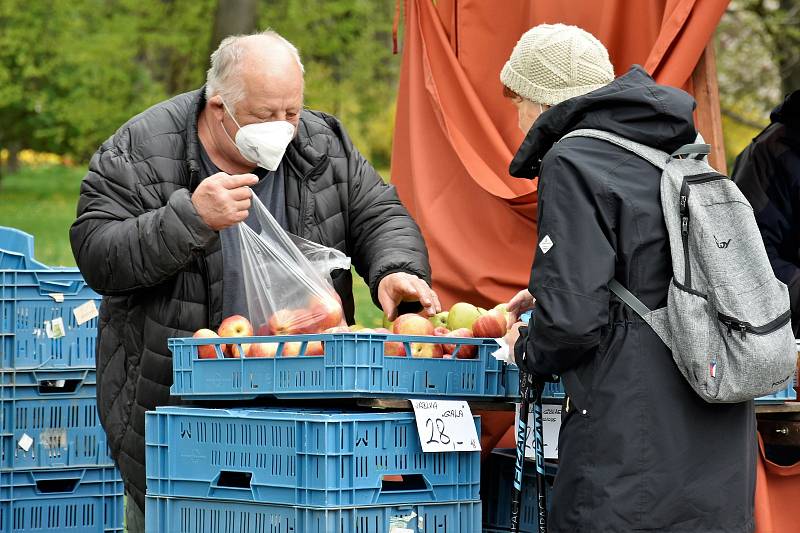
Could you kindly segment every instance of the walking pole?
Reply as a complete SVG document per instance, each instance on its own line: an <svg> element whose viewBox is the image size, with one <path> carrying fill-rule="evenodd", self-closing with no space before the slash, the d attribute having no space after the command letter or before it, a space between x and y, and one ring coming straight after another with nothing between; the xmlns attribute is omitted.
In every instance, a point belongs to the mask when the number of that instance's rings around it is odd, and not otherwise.
<svg viewBox="0 0 800 533"><path fill-rule="evenodd" d="M533 400L534 415L533 419L536 467L537 508L537 517L538 533L547 533L546 481L544 467L542 413L541 392L532 376L520 369L520 391L521 399L519 420L517 430L517 441L515 474L512 494L511 513L511 532L516 533L520 532L521 496L527 432L527 424L531 401Z"/></svg>

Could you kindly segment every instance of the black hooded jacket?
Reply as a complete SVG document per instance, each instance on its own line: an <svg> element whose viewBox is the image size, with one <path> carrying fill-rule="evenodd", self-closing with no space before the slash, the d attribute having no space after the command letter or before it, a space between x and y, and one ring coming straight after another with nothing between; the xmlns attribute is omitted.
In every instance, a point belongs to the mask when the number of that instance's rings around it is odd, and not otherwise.
<svg viewBox="0 0 800 533"><path fill-rule="evenodd" d="M556 533L654 531L674 533L743 533L752 531L756 449L755 418L752 402L732 405L708 404L694 393L673 362L671 353L649 326L608 291L609 280L617 279L650 308L664 307L672 271L669 246L660 199L661 170L628 151L602 140L579 137L558 141L570 131L585 128L602 129L669 153L697 138L692 117L694 101L686 92L658 85L638 66L603 88L554 106L539 117L511 163L511 175L529 178L539 175L539 239L529 289L538 301L526 336L518 344L518 351L524 348L537 375L560 375L569 399L559 438L560 468L555 482L549 531Z"/></svg>
<svg viewBox="0 0 800 533"><path fill-rule="evenodd" d="M172 379L172 358L166 342L169 337L189 337L199 328L217 328L222 320L223 263L219 235L204 223L191 203L191 194L201 180L197 118L205 103L203 89L174 97L151 108L127 122L95 153L81 187L77 218L70 231L72 248L78 265L88 284L104 297L100 310L97 355L97 395L100 419L106 431L111 452L136 503L144 509L145 479L144 412L177 401L168 394ZM426 247L418 227L400 202L393 186L386 185L354 146L337 118L307 109L301 116L298 133L286 151L284 177L289 231L302 237L346 253L370 287L376 306L378 282L387 274L401 270L431 281ZM347 319L352 324L354 310L351 272L339 270L333 276L334 286L342 300Z"/></svg>
<svg viewBox="0 0 800 533"><path fill-rule="evenodd" d="M774 273L789 289L794 329L796 334L800 329L800 89L787 96L784 102L775 108L771 114L771 122L736 159L732 177L753 207L755 215Z"/></svg>

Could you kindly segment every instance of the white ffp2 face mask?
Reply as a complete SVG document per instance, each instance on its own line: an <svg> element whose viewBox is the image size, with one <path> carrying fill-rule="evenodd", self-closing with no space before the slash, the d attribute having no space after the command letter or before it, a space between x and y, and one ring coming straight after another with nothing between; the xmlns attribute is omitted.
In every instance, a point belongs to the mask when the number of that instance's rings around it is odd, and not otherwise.
<svg viewBox="0 0 800 533"><path fill-rule="evenodd" d="M225 109L239 128L235 136L235 141L231 139L243 157L261 167L271 171L276 170L285 152L295 133L295 126L285 121L276 121L256 123L240 126L224 102Z"/></svg>

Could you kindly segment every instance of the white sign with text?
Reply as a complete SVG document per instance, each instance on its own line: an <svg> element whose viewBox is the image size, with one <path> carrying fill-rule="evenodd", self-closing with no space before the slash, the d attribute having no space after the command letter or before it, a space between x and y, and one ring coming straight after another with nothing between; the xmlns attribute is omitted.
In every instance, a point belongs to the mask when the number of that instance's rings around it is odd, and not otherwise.
<svg viewBox="0 0 800 533"><path fill-rule="evenodd" d="M411 402L414 409L418 431L423 452L466 451L477 451L481 449L480 442L471 410L466 401L426 400L412 399Z"/></svg>
<svg viewBox="0 0 800 533"><path fill-rule="evenodd" d="M545 459L558 459L558 440L561 422L562 404L553 404L543 403L542 408L544 451ZM533 427L533 404L530 409L528 420L525 454L527 458L535 458L534 438ZM519 405L518 403L515 419L515 428L518 427L519 415Z"/></svg>

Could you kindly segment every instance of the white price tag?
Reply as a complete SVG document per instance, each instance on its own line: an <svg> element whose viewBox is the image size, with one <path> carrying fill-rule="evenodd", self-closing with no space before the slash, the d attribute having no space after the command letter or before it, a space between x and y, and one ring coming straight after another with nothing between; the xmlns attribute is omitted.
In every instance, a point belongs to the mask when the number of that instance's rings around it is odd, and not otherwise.
<svg viewBox="0 0 800 533"><path fill-rule="evenodd" d="M27 452L29 451L34 442L33 438L26 433L21 436L18 442L18 446L24 451Z"/></svg>
<svg viewBox="0 0 800 533"><path fill-rule="evenodd" d="M64 302L64 294L60 293L50 293L49 295L55 302L62 303Z"/></svg>
<svg viewBox="0 0 800 533"><path fill-rule="evenodd" d="M65 329L63 319L59 317L49 321L45 321L45 331L48 338L53 339L57 339L66 336Z"/></svg>
<svg viewBox="0 0 800 533"><path fill-rule="evenodd" d="M558 439L560 431L562 408L562 404L553 404L543 403L542 408L543 430L543 445L545 459L558 459ZM535 458L533 406L533 404L529 413L526 437L526 441L525 454L527 458ZM519 415L519 405L518 403L515 418L515 428L518 427Z"/></svg>
<svg viewBox="0 0 800 533"><path fill-rule="evenodd" d="M423 452L464 451L477 451L481 449L479 440L470 407L465 401L428 400L412 399L411 402L415 412L417 427Z"/></svg>
<svg viewBox="0 0 800 533"><path fill-rule="evenodd" d="M81 325L98 316L99 314L96 306L94 300L90 300L85 303L77 307L73 311L74 315L76 319L77 325Z"/></svg>

